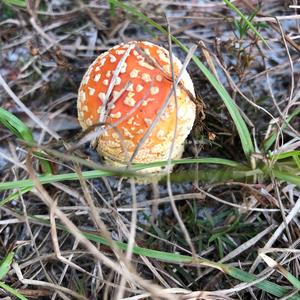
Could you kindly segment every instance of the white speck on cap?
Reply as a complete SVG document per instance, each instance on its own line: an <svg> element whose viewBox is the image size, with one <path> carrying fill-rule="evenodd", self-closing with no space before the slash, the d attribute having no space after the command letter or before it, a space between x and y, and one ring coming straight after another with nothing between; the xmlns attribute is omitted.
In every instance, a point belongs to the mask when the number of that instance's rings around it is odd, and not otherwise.
<svg viewBox="0 0 300 300"><path fill-rule="evenodd" d="M129 138L133 138L134 137L127 128L123 128L124 136L128 137Z"/></svg>
<svg viewBox="0 0 300 300"><path fill-rule="evenodd" d="M170 61L168 57L161 51L159 53L159 59L164 62L166 63L170 63Z"/></svg>
<svg viewBox="0 0 300 300"><path fill-rule="evenodd" d="M151 82L152 81L150 75L147 73L143 73L142 76L142 80L146 82Z"/></svg>
<svg viewBox="0 0 300 300"><path fill-rule="evenodd" d="M119 91L115 91L111 92L113 93L113 98L115 98L115 99L119 97L120 93Z"/></svg>
<svg viewBox="0 0 300 300"><path fill-rule="evenodd" d="M143 41L143 44L151 48L153 47L153 44L147 41Z"/></svg>
<svg viewBox="0 0 300 300"><path fill-rule="evenodd" d="M124 62L121 68L120 73L124 74L125 72L126 74L127 64Z"/></svg>
<svg viewBox="0 0 300 300"><path fill-rule="evenodd" d="M140 61L137 63L141 66L150 70L154 70L154 67L147 63L142 61Z"/></svg>
<svg viewBox="0 0 300 300"><path fill-rule="evenodd" d="M86 74L83 79L82 82L83 85L86 85L88 82L90 78L90 76Z"/></svg>
<svg viewBox="0 0 300 300"><path fill-rule="evenodd" d="M142 106L147 106L149 102L155 101L155 99L153 98L146 98L148 99L144 100Z"/></svg>
<svg viewBox="0 0 300 300"><path fill-rule="evenodd" d="M136 90L138 93L142 91L144 87L140 84L139 83L136 87Z"/></svg>
<svg viewBox="0 0 300 300"><path fill-rule="evenodd" d="M131 97L126 97L124 101L124 105L125 104L132 107L136 104L136 101Z"/></svg>
<svg viewBox="0 0 300 300"><path fill-rule="evenodd" d="M134 117L131 117L127 122L127 124L131 125L133 123L134 119Z"/></svg>
<svg viewBox="0 0 300 300"><path fill-rule="evenodd" d="M110 62L112 63L116 62L117 59L116 58L114 55L110 54Z"/></svg>
<svg viewBox="0 0 300 300"><path fill-rule="evenodd" d="M138 77L138 73L141 71L134 69L130 72L130 77L133 78L137 78Z"/></svg>
<svg viewBox="0 0 300 300"><path fill-rule="evenodd" d="M100 80L101 76L101 74L96 74L94 77L94 81L97 82Z"/></svg>
<svg viewBox="0 0 300 300"><path fill-rule="evenodd" d="M105 66L104 65L106 62L106 58L104 58L100 60L99 67Z"/></svg>
<svg viewBox="0 0 300 300"><path fill-rule="evenodd" d="M115 85L119 85L121 82L121 78L119 77L117 77L115 81Z"/></svg>
<svg viewBox="0 0 300 300"><path fill-rule="evenodd" d="M90 87L88 87L89 92L89 96L90 94L91 96L94 95L95 91L95 89Z"/></svg>
<svg viewBox="0 0 300 300"><path fill-rule="evenodd" d="M157 87L151 87L150 91L151 95L155 95L159 93L159 88Z"/></svg>
<svg viewBox="0 0 300 300"><path fill-rule="evenodd" d="M134 91L134 87L132 83L131 83L126 90L132 92Z"/></svg>
<svg viewBox="0 0 300 300"><path fill-rule="evenodd" d="M83 103L86 101L86 96L85 92L81 90L79 93L79 101Z"/></svg>
<svg viewBox="0 0 300 300"><path fill-rule="evenodd" d="M123 50L116 50L116 54L118 55L122 55L127 51Z"/></svg>
<svg viewBox="0 0 300 300"><path fill-rule="evenodd" d="M155 77L157 81L161 82L163 78L162 77L159 73L158 75L155 76L157 77Z"/></svg>
<svg viewBox="0 0 300 300"><path fill-rule="evenodd" d="M121 117L121 112L116 112L118 113L113 113L115 114L111 113L110 116L111 118L118 119Z"/></svg>
<svg viewBox="0 0 300 300"><path fill-rule="evenodd" d="M101 91L98 95L99 99L102 101L104 101L106 94L102 92Z"/></svg>

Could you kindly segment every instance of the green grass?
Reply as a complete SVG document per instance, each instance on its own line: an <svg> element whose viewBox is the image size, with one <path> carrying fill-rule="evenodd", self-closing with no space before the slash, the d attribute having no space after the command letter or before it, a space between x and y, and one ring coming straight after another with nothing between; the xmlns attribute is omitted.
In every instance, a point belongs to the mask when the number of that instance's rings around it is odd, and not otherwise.
<svg viewBox="0 0 300 300"><path fill-rule="evenodd" d="M2 0L5 4L15 6L21 7L25 8L27 5L27 1L23 0Z"/></svg>
<svg viewBox="0 0 300 300"><path fill-rule="evenodd" d="M290 171L284 171L276 169L271 169L270 171L271 177L272 175L276 178L284 182L287 182L295 184L295 185L300 186L300 176L295 174L300 172L298 168L298 170L294 170L294 174Z"/></svg>
<svg viewBox="0 0 300 300"><path fill-rule="evenodd" d="M270 149L275 142L278 134L278 128L276 128L268 138L264 141L262 146L262 150L266 151ZM300 114L300 107L298 107L288 116L284 123L282 127L282 130L286 129L289 123L291 123L294 119L294 118Z"/></svg>
<svg viewBox="0 0 300 300"><path fill-rule="evenodd" d="M234 26L238 32L239 34L239 39L243 39L243 37L247 34L249 27L249 26L242 18L239 20L235 20L234 22ZM248 17L247 18L248 21L251 22L255 16L257 12L255 11Z"/></svg>
<svg viewBox="0 0 300 300"><path fill-rule="evenodd" d="M32 142L34 141L33 136L31 131L22 121L12 114L6 110L0 107L0 123L13 133L16 137L20 139L28 142Z"/></svg>
<svg viewBox="0 0 300 300"><path fill-rule="evenodd" d="M224 273L242 282L250 283L257 280L259 278L254 275L241 270L235 267L225 264L218 263L205 259L200 258L196 258L192 256L173 253L134 246L132 251L136 255L142 256L158 260L164 262L178 264L184 264L198 266L204 266L213 268L219 270ZM287 295L291 290L290 288L284 287L272 282L267 280L264 280L254 285L258 288L277 297L283 297ZM108 247L112 247L111 243L101 236L96 234L83 232L81 233L89 240ZM113 247L117 247L119 250L126 251L128 246L126 243L115 241ZM30 219L37 221L42 224L49 226L49 222L45 220L35 217L31 216ZM68 231L66 227L57 223L56 225L59 230ZM289 299L294 300L300 300L300 295L297 294L290 297Z"/></svg>
<svg viewBox="0 0 300 300"><path fill-rule="evenodd" d="M3 280L5 279L5 277L10 269L13 261L14 254L15 253L11 252L6 255L6 256L0 263L0 288L1 288L10 294L14 296L19 299L24 300L28 300L28 299L15 289L6 284Z"/></svg>
<svg viewBox="0 0 300 300"><path fill-rule="evenodd" d="M270 48L267 42L263 37L257 30L253 24L251 22L254 17L256 14L256 12L255 12L249 17L245 16L235 5L228 0L223 0L229 8L239 15L239 16L243 22L244 23L239 23L241 24L240 28L240 32L241 34L245 34L248 29L250 28L261 41L270 49Z"/></svg>
<svg viewBox="0 0 300 300"><path fill-rule="evenodd" d="M194 241L197 253L201 253L206 250L210 246L214 246L217 251L213 257L217 259L223 258L227 253L232 251L236 248L236 244L232 242L236 240L238 244L242 244L259 232L261 228L258 224L256 225L248 223L244 221L244 215L240 214L236 209L232 209L223 208L220 210L212 210L196 200L188 200L189 205L178 205L181 209L181 214L184 222L191 237L192 241ZM150 230L160 236L161 236L160 232L164 232L165 234L164 239L179 244L183 247L188 247L187 243L183 237L178 225L170 220L167 224L164 219L162 219L158 226L160 231L155 232L157 228L153 228ZM154 238L146 244L149 245L156 242ZM201 210L201 216L198 215Z"/></svg>
<svg viewBox="0 0 300 300"><path fill-rule="evenodd" d="M274 158L276 160L282 160L287 158L296 157L300 157L300 150L293 150L295 151L290 151L277 154L273 155L272 158Z"/></svg>
<svg viewBox="0 0 300 300"><path fill-rule="evenodd" d="M173 263L182 263L186 264L201 265L214 268L219 270L230 276L243 282L252 282L258 279L255 275L246 272L232 266L213 262L205 259L196 259L191 256L184 255L149 249L135 246L133 249L134 254L143 256L155 259L166 262ZM255 285L257 287L277 297L283 297L291 290L266 280L263 281ZM104 239L104 238L97 235L88 233L83 233L87 238L92 241L109 246L110 246L109 242ZM127 250L127 243L116 242L117 247L122 250ZM300 300L300 295L294 295L289 299L296 300Z"/></svg>
<svg viewBox="0 0 300 300"><path fill-rule="evenodd" d="M10 287L9 285L5 284L5 283L0 281L0 288L4 289L6 291L10 294L21 300L28 300L28 299L15 289Z"/></svg>
<svg viewBox="0 0 300 300"><path fill-rule="evenodd" d="M229 160L225 160L214 158L201 158L197 159L189 159L175 160L170 163L174 165L185 164L194 164L198 163L207 164L221 164L226 165L230 167L237 168L241 166L239 163L233 162ZM42 184L73 180L78 180L79 177L77 173L68 173L55 175L50 174L38 176L40 180ZM16 181L6 182L0 183L0 190L6 190L18 188L33 188L33 180L28 179ZM115 175L114 172L98 170L94 170L90 171L86 171L82 172L83 179L91 179L108 176ZM161 161L163 162L158 162L146 164L141 164L133 165L132 168L134 171L161 166L166 166L170 162L166 161ZM116 169L116 173L121 173L125 169Z"/></svg>
<svg viewBox="0 0 300 300"><path fill-rule="evenodd" d="M6 255L6 256L0 263L0 280L2 280L7 274L9 270L13 260L14 253L12 252L11 252Z"/></svg>
<svg viewBox="0 0 300 300"><path fill-rule="evenodd" d="M283 267L283 266L276 262L275 260L263 253L260 254L260 255L263 260L268 264L268 266L276 270L284 276L293 286L296 290L300 290L300 281Z"/></svg>
<svg viewBox="0 0 300 300"><path fill-rule="evenodd" d="M16 137L25 142L29 144L35 143L34 142L34 140L32 132L21 120L6 110L0 107L0 124L1 124L13 133ZM32 152L37 156L39 157L39 161L44 174L48 174L52 173L51 167L48 161L43 158L43 154L37 151Z"/></svg>

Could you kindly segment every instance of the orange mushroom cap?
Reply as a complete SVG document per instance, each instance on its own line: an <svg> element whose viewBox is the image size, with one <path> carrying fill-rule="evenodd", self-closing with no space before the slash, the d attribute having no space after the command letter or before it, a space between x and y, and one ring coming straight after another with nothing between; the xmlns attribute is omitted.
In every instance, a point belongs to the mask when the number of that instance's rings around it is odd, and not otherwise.
<svg viewBox="0 0 300 300"><path fill-rule="evenodd" d="M109 161L120 164L126 164L167 99L173 86L172 79L169 52L160 46L144 41L134 41L126 44L117 45L101 55L93 62L84 76L79 89L78 104L78 115L81 126L85 129L95 124L100 123L110 124L97 140L97 151L103 155ZM177 132L171 158L180 158L183 151L183 144L193 125L195 118L195 105L191 98L195 96L192 80L188 73L184 71L181 82L176 88L177 108L177 115L175 109L175 97L172 95L166 108L158 120L151 133L140 147L133 160L134 163L141 163L167 160L174 135L175 125L177 116ZM173 57L175 77L179 74L182 64L174 55Z"/></svg>

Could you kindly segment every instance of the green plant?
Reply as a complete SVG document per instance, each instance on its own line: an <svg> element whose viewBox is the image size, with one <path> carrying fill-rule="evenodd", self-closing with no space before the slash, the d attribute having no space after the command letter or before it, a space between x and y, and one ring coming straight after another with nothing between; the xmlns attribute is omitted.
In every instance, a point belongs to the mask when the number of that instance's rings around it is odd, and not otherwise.
<svg viewBox="0 0 300 300"><path fill-rule="evenodd" d="M24 300L28 300L28 299L15 289L6 284L3 280L7 274L10 269L11 265L13 261L14 254L15 253L11 252L6 255L6 256L0 263L0 288L1 288L10 294L14 296L19 299Z"/></svg>
<svg viewBox="0 0 300 300"><path fill-rule="evenodd" d="M33 135L31 131L22 121L12 114L6 110L0 107L0 124L1 124L11 131L14 135L21 140L30 144L30 143L34 143L34 140ZM38 157L44 174L49 174L52 172L51 167L48 161L43 158L43 154L38 151L34 151L34 154Z"/></svg>
<svg viewBox="0 0 300 300"><path fill-rule="evenodd" d="M255 12L249 17L245 16L235 5L228 0L224 0L227 6L239 15L241 19L240 22L236 23L240 32L240 36L242 37L247 31L249 29L251 29L260 40L269 48L270 48L267 42L263 37L258 31L256 26L251 23L257 12Z"/></svg>
<svg viewBox="0 0 300 300"><path fill-rule="evenodd" d="M27 6L27 1L25 0L2 0L5 4L14 6L25 7Z"/></svg>
<svg viewBox="0 0 300 300"><path fill-rule="evenodd" d="M258 277L252 274L248 273L230 265L213 262L208 260L191 256L168 252L155 250L150 249L136 246L132 248L133 254L146 257L155 259L159 261L167 262L173 264L184 264L198 266L204 266L219 270L224 273L230 276L243 282L251 283L259 279ZM283 287L267 280L263 280L259 282L254 284L256 287L273 295L277 297L283 297L287 295L291 290L287 287ZM111 247L111 242L106 240L105 238L96 234L83 232L82 233L88 240L93 241L99 244L104 245ZM116 247L120 250L126 251L128 246L126 243L115 241L113 246ZM43 219L38 218L33 216L29 216L31 220L38 222L47 226L49 226L49 222ZM66 227L57 223L56 225L59 230L68 231ZM294 300L300 300L300 294L296 294L288 298Z"/></svg>

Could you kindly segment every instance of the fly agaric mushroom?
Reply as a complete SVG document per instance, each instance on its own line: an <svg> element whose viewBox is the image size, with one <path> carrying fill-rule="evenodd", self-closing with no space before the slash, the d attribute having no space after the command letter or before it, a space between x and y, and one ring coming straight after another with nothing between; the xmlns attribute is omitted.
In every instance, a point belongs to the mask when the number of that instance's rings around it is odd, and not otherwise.
<svg viewBox="0 0 300 300"><path fill-rule="evenodd" d="M168 100L168 96L173 88L172 74L168 50L154 44L144 41L135 41L125 44L117 45L101 55L93 62L84 76L79 89L78 104L78 110L79 122L84 130L95 124L109 124L97 139L97 151L103 155L105 159L115 165L126 165L134 153L133 163L148 163L168 159L177 119L177 129L171 158L176 159L181 157L184 148L183 143L193 127L196 111L196 106L192 100L195 95L192 81L186 70L183 72L180 83L176 87L176 102L174 93ZM143 144L139 144L166 101L169 100L168 105L156 121L151 133L145 136ZM174 71L175 79L179 75L182 65L179 59L173 56ZM152 168L149 172L155 172L158 168ZM177 114L175 108L177 102Z"/></svg>

